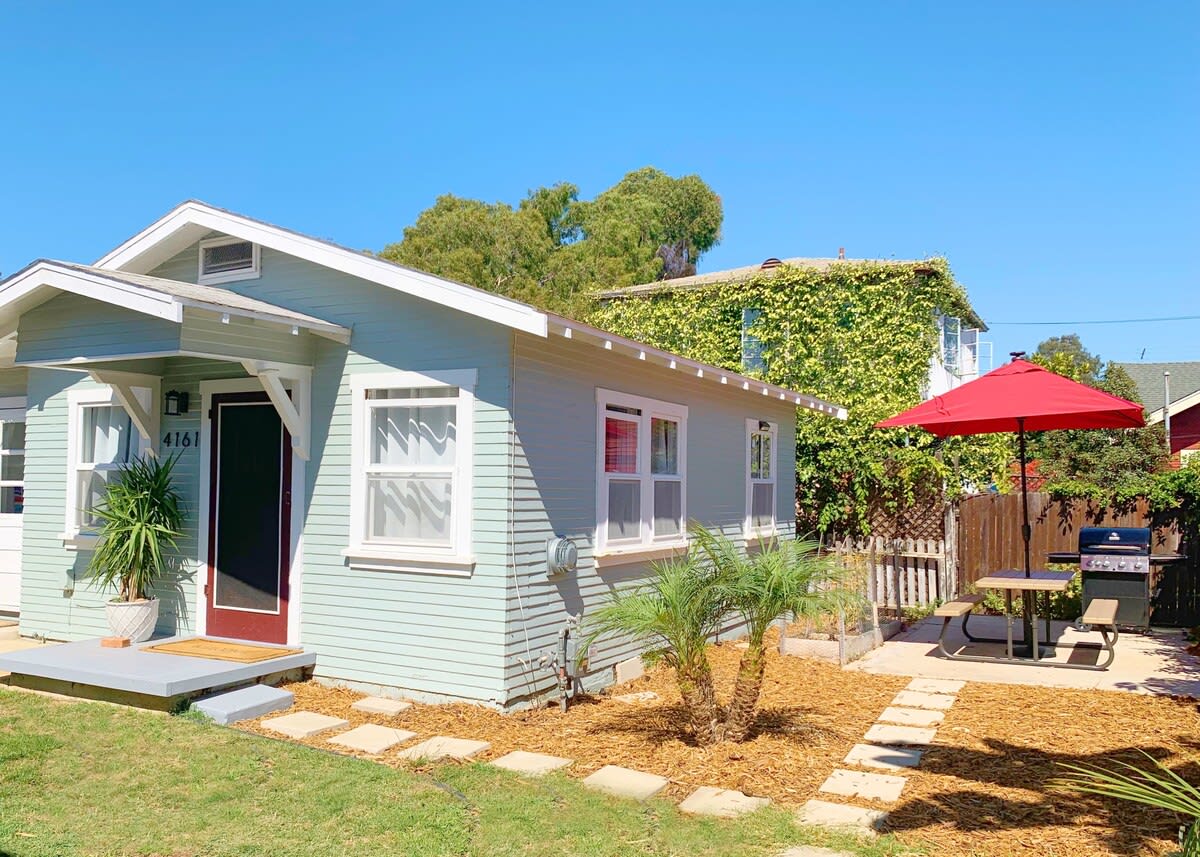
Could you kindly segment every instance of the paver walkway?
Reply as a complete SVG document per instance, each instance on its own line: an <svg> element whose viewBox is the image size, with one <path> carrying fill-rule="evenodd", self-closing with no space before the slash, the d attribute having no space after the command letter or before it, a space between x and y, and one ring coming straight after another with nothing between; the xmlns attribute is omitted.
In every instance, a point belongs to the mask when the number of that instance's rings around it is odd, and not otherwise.
<svg viewBox="0 0 1200 857"><path fill-rule="evenodd" d="M864 743L854 745L842 762L855 768L836 768L818 790L823 794L855 798L878 804L891 804L899 800L906 781L903 774L919 766L922 752L919 748L932 743L946 711L953 705L965 681L916 678L901 690L866 733ZM885 811L815 799L807 802L797 815L801 823L848 829L867 835L876 834L886 819ZM865 771L861 768L872 768L876 771ZM797 857L805 852L794 852Z"/></svg>

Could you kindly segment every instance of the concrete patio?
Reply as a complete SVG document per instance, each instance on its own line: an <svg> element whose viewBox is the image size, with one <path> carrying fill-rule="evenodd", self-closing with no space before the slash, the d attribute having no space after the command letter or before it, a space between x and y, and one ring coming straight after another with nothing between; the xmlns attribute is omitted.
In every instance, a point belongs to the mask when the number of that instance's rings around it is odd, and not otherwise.
<svg viewBox="0 0 1200 857"><path fill-rule="evenodd" d="M927 619L849 665L847 669L881 674L1082 689L1097 689L1143 693L1200 696L1200 659L1186 652L1186 643L1179 629L1157 629L1147 635L1130 632L1120 633L1114 663L1107 671L1094 671L1008 663L987 663L948 660L936 651L942 619ZM1099 643L1098 632L1082 633L1065 622L1051 622L1051 636L1058 647L1047 661L1096 664L1100 653L1095 649L1071 649L1075 643ZM1003 645L967 643L959 620L954 620L947 635L947 648L952 652L960 650L973 654L1002 654ZM1005 631L1004 618L996 616L973 616L969 624L973 634L1003 638Z"/></svg>

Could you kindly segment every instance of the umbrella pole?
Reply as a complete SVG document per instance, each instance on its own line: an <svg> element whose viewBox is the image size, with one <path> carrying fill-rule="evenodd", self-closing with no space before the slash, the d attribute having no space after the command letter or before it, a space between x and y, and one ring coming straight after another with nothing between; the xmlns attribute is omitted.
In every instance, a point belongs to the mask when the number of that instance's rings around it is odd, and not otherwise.
<svg viewBox="0 0 1200 857"><path fill-rule="evenodd" d="M1021 492L1022 492L1022 506L1023 522L1022 527L1024 570L1026 578L1030 577L1031 571L1031 529L1028 504L1027 455L1026 436L1024 426L1024 418L1018 418L1018 424Z"/></svg>

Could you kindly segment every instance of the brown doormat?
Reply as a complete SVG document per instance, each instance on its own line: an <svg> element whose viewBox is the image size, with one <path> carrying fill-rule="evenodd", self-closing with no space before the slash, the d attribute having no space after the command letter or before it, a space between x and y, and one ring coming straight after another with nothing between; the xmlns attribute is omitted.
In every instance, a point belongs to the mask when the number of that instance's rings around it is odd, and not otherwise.
<svg viewBox="0 0 1200 857"><path fill-rule="evenodd" d="M154 645L142 648L143 652L153 652L243 663L255 663L295 654L302 653L302 649L283 648L202 638L197 637Z"/></svg>

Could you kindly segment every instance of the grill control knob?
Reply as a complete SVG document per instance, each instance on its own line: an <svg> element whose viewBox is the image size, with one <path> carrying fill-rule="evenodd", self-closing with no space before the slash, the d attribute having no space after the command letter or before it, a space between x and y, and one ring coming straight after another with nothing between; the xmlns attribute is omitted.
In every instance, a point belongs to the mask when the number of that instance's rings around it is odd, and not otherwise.
<svg viewBox="0 0 1200 857"><path fill-rule="evenodd" d="M1118 568L1125 568L1126 566L1126 562L1121 560L1118 564Z"/></svg>
<svg viewBox="0 0 1200 857"><path fill-rule="evenodd" d="M1111 568L1112 563L1108 560L1104 560L1102 564L1104 568Z"/></svg>
<svg viewBox="0 0 1200 857"><path fill-rule="evenodd" d="M1143 567L1143 563L1140 561L1136 561L1133 566L1135 570L1139 570Z"/></svg>

